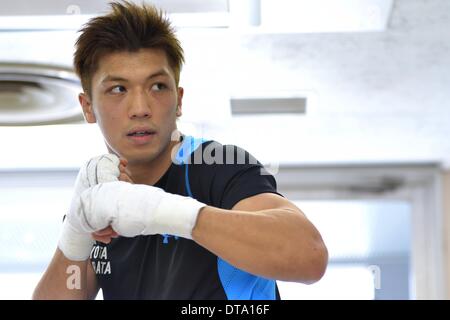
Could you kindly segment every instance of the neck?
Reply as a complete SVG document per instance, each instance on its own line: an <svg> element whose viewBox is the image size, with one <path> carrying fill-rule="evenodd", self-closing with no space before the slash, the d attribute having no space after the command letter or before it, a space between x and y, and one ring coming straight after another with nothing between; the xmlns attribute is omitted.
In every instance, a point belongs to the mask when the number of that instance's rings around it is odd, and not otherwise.
<svg viewBox="0 0 450 320"><path fill-rule="evenodd" d="M145 162L129 163L126 168L130 175L130 176L134 183L139 184L154 185L164 174L168 170L172 163L171 154L172 148L179 142L175 141L171 141L167 148L156 158L149 162Z"/></svg>

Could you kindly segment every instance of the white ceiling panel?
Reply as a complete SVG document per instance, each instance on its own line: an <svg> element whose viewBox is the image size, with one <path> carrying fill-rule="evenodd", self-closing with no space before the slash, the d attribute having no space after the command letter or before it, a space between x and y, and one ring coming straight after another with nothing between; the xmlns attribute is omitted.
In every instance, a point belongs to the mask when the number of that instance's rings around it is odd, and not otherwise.
<svg viewBox="0 0 450 320"><path fill-rule="evenodd" d="M21 0L13 1L2 1L1 5L0 16L38 15L48 15L83 14L96 14L107 10L111 1L105 0L41 0L37 1ZM170 13L215 12L219 12L228 11L228 0L136 0L128 0L131 2L140 3L144 2L153 4Z"/></svg>
<svg viewBox="0 0 450 320"><path fill-rule="evenodd" d="M450 0L395 0L386 31L375 32L302 33L294 34L248 34L228 33L224 30L181 30L179 34L186 53L186 63L181 79L186 99L183 105L183 117L186 122L196 123L200 133L227 143L234 143L246 148L265 163L300 164L438 162L450 165L450 47ZM35 32L31 34L0 32L0 60L11 59L25 61L31 58L37 62L70 65L76 32ZM297 93L311 92L313 99L309 96L305 114L293 116L267 116L232 118L226 100L233 96L247 96L256 92L277 95L284 92ZM34 142L33 148L38 148L32 134L20 136L14 131L2 130L2 137L16 137L12 140L0 140L0 150L14 150L15 142L25 148L30 141ZM64 155L58 154L56 160L68 163L79 154L95 150L78 148L75 143L72 151L64 149ZM17 161L13 155L6 162L0 158L0 165L29 165L34 161ZM49 142L54 134L49 131L43 135L42 144ZM55 126L54 131L65 135L67 130ZM55 150L42 145L41 150ZM43 157L41 163L47 163Z"/></svg>

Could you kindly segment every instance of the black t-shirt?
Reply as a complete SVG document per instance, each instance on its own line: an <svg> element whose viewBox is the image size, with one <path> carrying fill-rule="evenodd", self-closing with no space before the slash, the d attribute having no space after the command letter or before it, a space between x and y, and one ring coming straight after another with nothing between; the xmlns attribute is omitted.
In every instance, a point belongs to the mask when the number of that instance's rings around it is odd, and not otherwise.
<svg viewBox="0 0 450 320"><path fill-rule="evenodd" d="M114 239L107 245L97 242L91 252L91 260L99 285L102 289L104 299L275 299L279 298L275 280L262 278L237 269L193 241L175 236L158 234L131 238L121 237ZM182 144L198 144L185 152L184 160L179 163L174 162L155 186L163 189L167 192L192 197L208 205L229 210L240 200L262 193L277 193L275 179L265 171L262 165L246 151L234 146L225 146L213 141L203 142L186 136Z"/></svg>

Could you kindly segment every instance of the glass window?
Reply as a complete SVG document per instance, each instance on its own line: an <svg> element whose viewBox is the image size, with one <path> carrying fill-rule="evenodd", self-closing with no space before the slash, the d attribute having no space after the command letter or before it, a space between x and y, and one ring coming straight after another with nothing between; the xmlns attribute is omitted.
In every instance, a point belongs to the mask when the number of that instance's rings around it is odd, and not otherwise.
<svg viewBox="0 0 450 320"><path fill-rule="evenodd" d="M410 264L411 222L410 215L411 207L407 202L395 201L356 200L354 201L295 201L296 205L301 209L320 231L329 250L329 265L326 273L320 281L312 285L308 285L278 281L281 299L410 299L415 297L410 287Z"/></svg>
<svg viewBox="0 0 450 320"><path fill-rule="evenodd" d="M55 252L63 216L67 211L72 195L72 187L24 187L0 188L1 195L0 202L0 299L30 299L36 285Z"/></svg>

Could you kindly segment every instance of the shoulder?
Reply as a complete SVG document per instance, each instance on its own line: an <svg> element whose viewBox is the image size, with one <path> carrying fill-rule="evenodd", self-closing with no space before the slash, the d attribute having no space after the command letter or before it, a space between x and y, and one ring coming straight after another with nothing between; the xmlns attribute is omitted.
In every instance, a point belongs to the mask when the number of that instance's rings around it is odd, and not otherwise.
<svg viewBox="0 0 450 320"><path fill-rule="evenodd" d="M276 192L276 182L273 176L267 173L261 163L246 150L238 146L230 144L225 145L213 140L202 143L190 157L189 172L186 176L192 189L192 193L197 196L206 203L217 207L226 208L230 208L238 201L247 197L266 192Z"/></svg>
<svg viewBox="0 0 450 320"><path fill-rule="evenodd" d="M225 145L215 140L210 140L202 143L193 153L190 158L190 164L204 165L205 164L214 167L214 165L225 165L228 167L232 166L253 165L261 166L261 163L252 155L246 150L236 145L230 144Z"/></svg>

